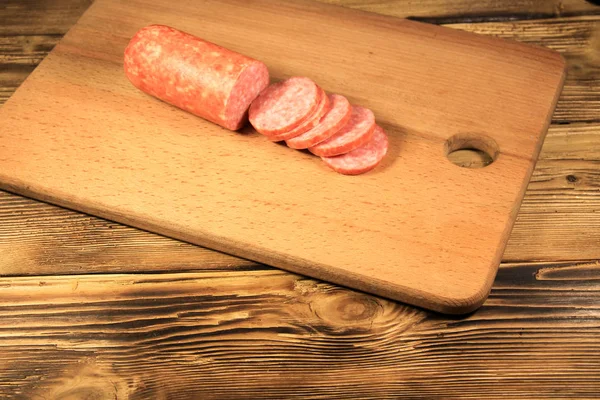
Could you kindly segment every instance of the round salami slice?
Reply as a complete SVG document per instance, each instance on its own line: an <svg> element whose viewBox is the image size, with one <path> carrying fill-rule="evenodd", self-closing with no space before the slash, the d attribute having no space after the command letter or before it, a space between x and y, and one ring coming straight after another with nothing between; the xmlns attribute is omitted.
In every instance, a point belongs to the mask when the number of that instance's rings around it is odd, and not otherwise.
<svg viewBox="0 0 600 400"><path fill-rule="evenodd" d="M352 113L352 107L347 99L343 96L336 94L331 94L329 97L331 107L328 113L324 115L316 126L302 134L285 141L290 148L299 149L305 149L315 145L327 139L339 131L342 127L346 125L350 118Z"/></svg>
<svg viewBox="0 0 600 400"><path fill-rule="evenodd" d="M352 114L348 123L344 126L336 133L328 139L319 143L315 146L309 147L309 151L316 155L323 157L331 157L349 152L363 145L371 139L375 125L375 120L373 112L366 108L358 106L353 106L352 110Z"/></svg>
<svg viewBox="0 0 600 400"><path fill-rule="evenodd" d="M247 114L250 104L269 83L269 74L265 64L202 39L163 25L152 25L139 30L130 41L124 53L124 72L134 86L146 93L189 112L232 130L240 129L247 120Z"/></svg>
<svg viewBox="0 0 600 400"><path fill-rule="evenodd" d="M384 130L377 125L374 130L372 138L365 144L360 147L342 155L330 157L321 157L326 165L339 173L349 175L358 175L370 171L378 165L387 153L388 147L388 139Z"/></svg>
<svg viewBox="0 0 600 400"><path fill-rule="evenodd" d="M295 128L287 132L277 135L273 136L269 136L269 140L276 142L291 139L296 137L311 129L318 124L321 119L330 109L330 102L329 98L325 92L320 88L320 93L321 99L319 105L313 114L305 121Z"/></svg>
<svg viewBox="0 0 600 400"><path fill-rule="evenodd" d="M319 104L320 98L320 92L318 87L311 79L304 77L293 77L271 85L261 92L259 96L252 103L249 110L249 118L251 123L258 132L268 136L275 136L291 130L297 127L313 114Z"/></svg>

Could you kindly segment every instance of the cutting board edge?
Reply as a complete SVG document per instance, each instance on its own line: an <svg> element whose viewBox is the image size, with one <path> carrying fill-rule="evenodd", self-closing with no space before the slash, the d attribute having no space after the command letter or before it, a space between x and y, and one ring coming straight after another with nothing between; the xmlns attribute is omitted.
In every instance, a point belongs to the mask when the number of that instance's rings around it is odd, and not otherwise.
<svg viewBox="0 0 600 400"><path fill-rule="evenodd" d="M259 248L253 249L247 246L236 246L234 240L207 235L200 236L197 232L189 233L167 227L159 222L148 222L147 218L126 215L115 212L109 208L98 206L80 206L85 203L77 199L68 199L68 196L54 196L41 189L0 174L0 189L18 195L71 210L123 224L152 233L199 246L204 247L278 268L297 274L329 282L373 295L446 314L465 314L473 311L480 307L489 295L499 263L488 268L488 273L474 292L465 296L455 297L442 295L359 274L330 265L323 265L294 257L290 257L273 251Z"/></svg>

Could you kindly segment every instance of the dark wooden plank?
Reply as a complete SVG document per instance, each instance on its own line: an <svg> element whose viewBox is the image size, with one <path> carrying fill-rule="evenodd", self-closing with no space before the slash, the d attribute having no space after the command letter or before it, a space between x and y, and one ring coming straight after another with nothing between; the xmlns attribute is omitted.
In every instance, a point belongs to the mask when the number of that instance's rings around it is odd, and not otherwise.
<svg viewBox="0 0 600 400"><path fill-rule="evenodd" d="M4 103L67 31L73 25L92 2L92 0L3 0L0 6L0 105Z"/></svg>
<svg viewBox="0 0 600 400"><path fill-rule="evenodd" d="M417 2L409 2L402 0L317 0L324 2L389 15L406 18L408 17L436 22L467 21L479 21L505 19L511 20L596 14L600 13L600 8L585 0L557 0L543 1L513 0L500 2L492 0L432 0ZM0 9L0 35L21 35L64 34L76 21L93 0L3 0Z"/></svg>
<svg viewBox="0 0 600 400"><path fill-rule="evenodd" d="M14 36L0 36L0 63L3 69L8 68L22 66L37 66L43 59L53 48L63 35L16 35Z"/></svg>
<svg viewBox="0 0 600 400"><path fill-rule="evenodd" d="M63 35L78 19L87 8L92 4L93 0L2 0L0 7L0 36L25 35Z"/></svg>
<svg viewBox="0 0 600 400"><path fill-rule="evenodd" d="M552 126L545 141L541 154L518 215L517 219L504 255L505 260L521 261L540 260L600 259L600 125L595 124L577 124Z"/></svg>
<svg viewBox="0 0 600 400"><path fill-rule="evenodd" d="M10 96L59 41L62 35L26 35L4 36L0 35L0 105L4 103Z"/></svg>
<svg viewBox="0 0 600 400"><path fill-rule="evenodd" d="M0 279L0 397L15 399L45 398L170 399L209 398L430 398L593 398L600 390L600 291L593 279L600 277L600 265L594 262L573 264L521 264L503 265L491 295L482 309L468 317L450 319L389 301L274 270L241 272L33 277Z"/></svg>
<svg viewBox="0 0 600 400"><path fill-rule="evenodd" d="M599 7L586 0L549 0L545 1L511 0L506 1L484 0L480 1L468 0L437 0L417 1L395 0L318 0L323 2L404 18L411 18L434 23L447 23L463 21L512 20L546 18L588 14L596 14L600 12Z"/></svg>
<svg viewBox="0 0 600 400"><path fill-rule="evenodd" d="M12 68L2 65L0 68L0 106L10 97L33 70L34 70L35 66L20 66L17 68Z"/></svg>

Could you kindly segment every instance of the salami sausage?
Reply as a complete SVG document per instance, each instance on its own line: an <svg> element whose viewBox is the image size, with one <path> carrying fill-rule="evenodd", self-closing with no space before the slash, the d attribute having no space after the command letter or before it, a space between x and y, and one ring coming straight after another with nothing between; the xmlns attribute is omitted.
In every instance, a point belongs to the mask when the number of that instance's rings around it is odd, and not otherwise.
<svg viewBox="0 0 600 400"><path fill-rule="evenodd" d="M311 79L304 77L293 77L283 81L273 84L260 93L249 109L249 119L254 128L259 132L268 136L276 136L294 129L308 119L316 110L320 101L320 89Z"/></svg>
<svg viewBox="0 0 600 400"><path fill-rule="evenodd" d="M325 164L337 172L342 174L351 175L358 175L370 171L378 165L387 153L388 147L388 139L384 130L377 125L374 130L372 138L365 144L360 147L342 155L331 157L321 157Z"/></svg>
<svg viewBox="0 0 600 400"><path fill-rule="evenodd" d="M314 146L309 147L309 151L316 155L323 157L330 157L346 153L360 147L371 139L375 125L375 120L373 112L366 108L358 106L353 106L352 110L352 114L348 123L344 126L336 133L328 139Z"/></svg>
<svg viewBox="0 0 600 400"><path fill-rule="evenodd" d="M266 64L170 27L159 25L152 25L139 30L131 40L124 53L124 68L126 76L139 89L168 103L229 129L234 130L241 128L246 121L248 108L257 95L269 85L269 75Z"/></svg>
<svg viewBox="0 0 600 400"><path fill-rule="evenodd" d="M330 109L330 100L326 93L320 88L320 93L321 99L319 105L315 111L312 116L295 128L289 131L282 134L268 137L273 142L282 141L294 138L313 128Z"/></svg>
<svg viewBox="0 0 600 400"><path fill-rule="evenodd" d="M315 145L327 139L339 131L342 127L346 125L350 118L352 113L352 107L349 102L344 96L333 94L328 96L331 104L329 112L323 116L323 117L315 127L300 135L287 140L286 143L289 147L296 149L305 149Z"/></svg>

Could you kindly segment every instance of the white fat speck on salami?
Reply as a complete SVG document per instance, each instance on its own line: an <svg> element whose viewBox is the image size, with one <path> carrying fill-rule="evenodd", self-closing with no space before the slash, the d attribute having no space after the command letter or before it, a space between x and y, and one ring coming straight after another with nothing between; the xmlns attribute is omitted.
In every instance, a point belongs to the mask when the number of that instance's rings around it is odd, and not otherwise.
<svg viewBox="0 0 600 400"><path fill-rule="evenodd" d="M320 101L318 106L312 115L297 127L287 132L283 133L279 135L272 136L268 136L270 140L275 142L282 141L294 138L313 128L330 109L330 100L324 90L320 89Z"/></svg>
<svg viewBox="0 0 600 400"><path fill-rule="evenodd" d="M329 110L321 119L317 125L298 136L286 140L286 144L291 148L298 149L306 149L319 143L327 139L337 133L341 128L347 124L352 114L352 107L348 100L343 96L336 94L330 94L329 98L331 106Z"/></svg>
<svg viewBox="0 0 600 400"><path fill-rule="evenodd" d="M314 146L309 147L309 151L316 155L323 157L331 157L349 152L363 145L371 139L375 126L375 120L373 112L366 108L358 106L352 106L352 114L348 123L344 126L336 133L328 139Z"/></svg>
<svg viewBox="0 0 600 400"><path fill-rule="evenodd" d="M268 136L275 136L294 129L301 124L314 113L319 104L320 98L319 88L311 79L304 77L293 77L274 84L263 90L250 106L249 115L250 122L257 131Z"/></svg>
<svg viewBox="0 0 600 400"><path fill-rule="evenodd" d="M387 135L381 127L376 126L374 130L372 138L365 144L360 147L342 155L330 157L321 157L326 165L339 173L349 175L358 175L370 171L376 167L386 155L389 145Z"/></svg>

